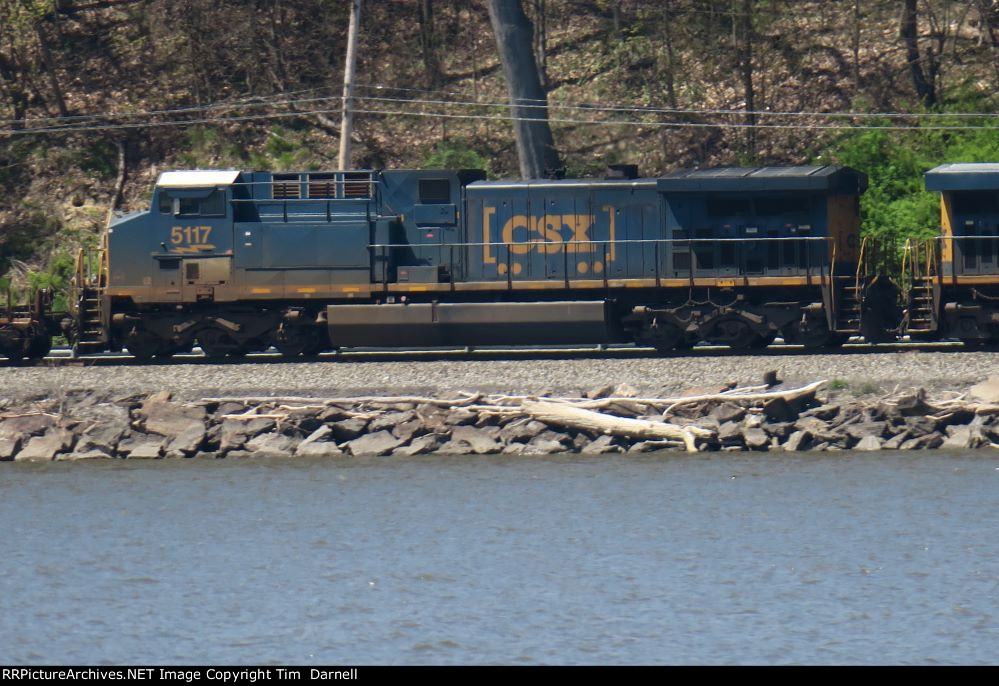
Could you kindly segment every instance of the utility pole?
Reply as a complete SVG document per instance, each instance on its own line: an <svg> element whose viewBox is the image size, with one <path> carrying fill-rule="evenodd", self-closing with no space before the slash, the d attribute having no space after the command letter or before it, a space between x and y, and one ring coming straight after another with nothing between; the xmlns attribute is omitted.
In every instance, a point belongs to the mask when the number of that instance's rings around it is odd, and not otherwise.
<svg viewBox="0 0 999 686"><path fill-rule="evenodd" d="M339 153L339 170L345 170L352 167L351 152L352 120L353 116L352 107L352 102L356 61L356 53L361 7L362 0L352 0L349 23L342 103L341 135Z"/></svg>

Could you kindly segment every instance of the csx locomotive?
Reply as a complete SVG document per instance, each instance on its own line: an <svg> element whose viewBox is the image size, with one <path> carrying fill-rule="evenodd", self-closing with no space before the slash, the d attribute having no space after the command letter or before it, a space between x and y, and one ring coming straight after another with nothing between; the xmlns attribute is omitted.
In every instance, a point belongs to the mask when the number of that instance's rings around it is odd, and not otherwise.
<svg viewBox="0 0 999 686"><path fill-rule="evenodd" d="M63 331L79 352L127 349L136 358L166 357L199 345L208 357L239 356L273 346L286 356L309 355L331 348L373 346L497 345L635 342L664 352L706 341L742 349L765 347L777 337L812 348L837 345L855 334L879 342L903 335L926 338L957 337L974 344L991 342L999 331L999 165L946 165L927 173L927 188L942 191L942 236L891 250L860 237L859 199L866 187L866 175L848 167L818 166L678 170L656 178L638 178L633 167L620 165L604 179L489 181L477 170L415 170L272 173L229 170L172 170L159 175L149 209L111 221L98 256L79 255L70 313L60 318ZM0 320L0 354L32 357L43 350L44 327L4 338L16 316ZM897 259L893 275L884 271L885 256Z"/></svg>

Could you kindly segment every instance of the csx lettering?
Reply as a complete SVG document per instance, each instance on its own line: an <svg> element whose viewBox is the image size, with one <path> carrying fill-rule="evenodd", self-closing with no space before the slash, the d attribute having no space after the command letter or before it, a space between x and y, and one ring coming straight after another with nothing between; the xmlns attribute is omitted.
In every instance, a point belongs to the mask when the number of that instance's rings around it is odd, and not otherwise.
<svg viewBox="0 0 999 686"><path fill-rule="evenodd" d="M594 221L593 215L585 214L571 214L567 215L545 215L534 217L523 215L513 215L503 226L500 233L501 240L510 246L510 253L524 256L533 250L547 254L555 254L562 251L564 242L577 243L571 250L572 254L596 252L596 246L589 242L592 240L588 233ZM563 228L568 228L572 236L566 241L563 237Z"/></svg>

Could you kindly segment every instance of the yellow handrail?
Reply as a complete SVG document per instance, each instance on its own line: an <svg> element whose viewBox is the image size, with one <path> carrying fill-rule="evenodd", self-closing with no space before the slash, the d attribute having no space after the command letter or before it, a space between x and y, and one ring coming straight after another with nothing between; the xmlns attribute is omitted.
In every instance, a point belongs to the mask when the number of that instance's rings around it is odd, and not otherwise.
<svg viewBox="0 0 999 686"><path fill-rule="evenodd" d="M863 268L863 262L869 236L864 236L861 240L860 251L857 260L857 266L855 276L855 292L859 295L859 284L861 272ZM865 272L865 278L867 275L865 270Z"/></svg>

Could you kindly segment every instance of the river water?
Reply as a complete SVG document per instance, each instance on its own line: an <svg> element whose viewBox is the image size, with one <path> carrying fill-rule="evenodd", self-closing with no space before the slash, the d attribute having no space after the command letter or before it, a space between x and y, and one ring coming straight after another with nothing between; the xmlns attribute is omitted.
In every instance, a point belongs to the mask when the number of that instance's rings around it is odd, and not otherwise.
<svg viewBox="0 0 999 686"><path fill-rule="evenodd" d="M681 455L581 458L426 457L324 460L103 462L0 465L0 520L4 529L0 568L0 664L16 663L434 663L993 663L999 660L999 453L956 454Z"/></svg>

